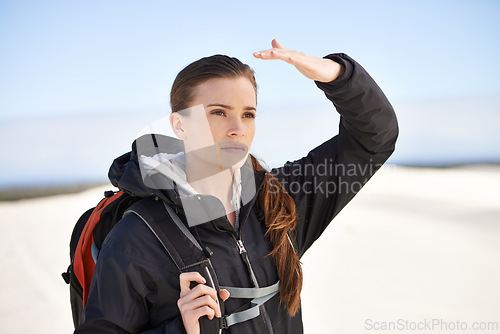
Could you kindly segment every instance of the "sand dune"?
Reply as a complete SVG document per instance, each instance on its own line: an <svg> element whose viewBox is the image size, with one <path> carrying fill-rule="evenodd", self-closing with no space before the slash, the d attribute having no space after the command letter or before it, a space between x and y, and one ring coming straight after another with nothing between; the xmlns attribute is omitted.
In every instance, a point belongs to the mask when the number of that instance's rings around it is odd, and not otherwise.
<svg viewBox="0 0 500 334"><path fill-rule="evenodd" d="M434 332L447 333L442 326L452 327L452 322L472 326L474 322L497 322L497 331L482 331L482 333L494 333L500 330L500 213L500 169L494 168L418 169L388 166L383 168L333 222L324 234L302 259L305 278L303 293L303 314L306 333L376 333L375 326L391 322L410 325L433 321ZM0 333L72 333L72 324L67 286L60 276L68 264L68 245L73 225L80 214L99 200L107 186L75 194L0 203L2 271L0 275ZM385 333L408 333L410 328Z"/></svg>

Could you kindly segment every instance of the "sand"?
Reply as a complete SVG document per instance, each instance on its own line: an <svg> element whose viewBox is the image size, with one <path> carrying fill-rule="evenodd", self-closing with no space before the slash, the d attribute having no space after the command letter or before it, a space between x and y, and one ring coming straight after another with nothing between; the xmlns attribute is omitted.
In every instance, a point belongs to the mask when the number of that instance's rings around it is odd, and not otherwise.
<svg viewBox="0 0 500 334"><path fill-rule="evenodd" d="M496 331L481 331L481 333L500 333L500 168L490 167L432 169L385 166L336 218L325 232L302 259L305 279L302 296L305 333L398 333L417 332L418 325L428 333L448 333L453 326L497 325ZM0 278L0 333L71 333L73 329L67 287L60 275L68 266L69 241L73 226L80 214L101 199L105 186L79 193L0 203L0 252L3 256ZM461 333L480 333L462 329ZM381 330L386 326L395 330Z"/></svg>

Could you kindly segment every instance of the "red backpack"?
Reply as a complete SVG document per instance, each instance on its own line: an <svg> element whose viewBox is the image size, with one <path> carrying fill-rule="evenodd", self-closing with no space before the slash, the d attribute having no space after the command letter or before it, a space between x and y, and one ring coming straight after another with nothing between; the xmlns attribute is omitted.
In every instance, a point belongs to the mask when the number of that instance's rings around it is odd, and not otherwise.
<svg viewBox="0 0 500 334"><path fill-rule="evenodd" d="M103 199L99 202L97 206L86 211L78 220L73 230L70 245L70 264L67 270L62 275L66 283L70 285L70 300L75 328L78 325L83 308L86 304L91 281L95 267L97 252L101 247L103 240L117 222L121 219L125 210L138 199L121 191L117 192L110 191L106 191Z"/></svg>

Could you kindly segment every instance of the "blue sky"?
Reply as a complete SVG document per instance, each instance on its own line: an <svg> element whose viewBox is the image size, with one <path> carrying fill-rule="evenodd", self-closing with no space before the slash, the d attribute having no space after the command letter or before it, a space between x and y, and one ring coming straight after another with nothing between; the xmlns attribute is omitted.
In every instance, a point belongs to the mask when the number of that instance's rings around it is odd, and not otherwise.
<svg viewBox="0 0 500 334"><path fill-rule="evenodd" d="M260 86L260 101L272 103L317 103L316 89L303 89L304 94L290 94L290 90L313 86L288 64L253 59L251 52L269 48L272 38L277 38L284 46L319 56L335 52L344 52L354 57L374 76L391 100L415 100L499 94L500 56L500 1L254 1L250 2L192 1L45 1L1 0L0 5L0 120L78 113L96 113L168 108L168 93L175 74L184 66L200 57L216 53L225 53L238 57L255 68Z"/></svg>
<svg viewBox="0 0 500 334"><path fill-rule="evenodd" d="M222 1L134 1L118 0L52 1L0 0L0 185L62 179L104 179L112 159L130 149L130 142L143 126L170 113L169 92L175 76L184 66L204 56L220 53L237 57L254 68L259 87L257 135L253 147L272 167L302 155L336 133L338 121L330 103L312 81L304 77L291 65L280 61L266 61L252 57L252 52L270 48L273 37L286 47L321 57L336 52L346 53L363 65L379 84L394 106L400 122L400 139L390 163L427 165L500 161L500 1L254 1L250 2Z"/></svg>

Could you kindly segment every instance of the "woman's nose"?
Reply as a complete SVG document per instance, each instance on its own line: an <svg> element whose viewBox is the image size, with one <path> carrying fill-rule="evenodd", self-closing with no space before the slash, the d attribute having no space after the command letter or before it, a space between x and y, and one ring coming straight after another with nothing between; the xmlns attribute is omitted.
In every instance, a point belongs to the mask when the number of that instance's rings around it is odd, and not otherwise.
<svg viewBox="0 0 500 334"><path fill-rule="evenodd" d="M239 119L234 119L230 121L228 132L228 136L243 136L245 132L245 130L242 121Z"/></svg>

